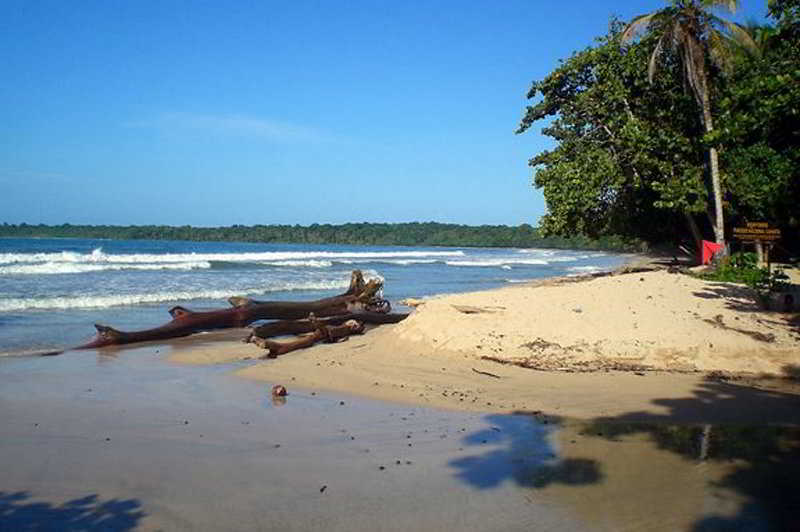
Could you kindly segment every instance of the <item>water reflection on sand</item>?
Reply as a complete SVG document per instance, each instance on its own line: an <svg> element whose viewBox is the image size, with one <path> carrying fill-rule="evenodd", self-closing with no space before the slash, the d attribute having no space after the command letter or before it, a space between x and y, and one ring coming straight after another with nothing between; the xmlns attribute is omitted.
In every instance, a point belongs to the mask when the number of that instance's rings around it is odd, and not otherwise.
<svg viewBox="0 0 800 532"><path fill-rule="evenodd" d="M289 393L279 405L272 402L271 385L230 376L231 366L191 367L168 364L163 349L149 346L106 354L75 352L61 357L0 359L0 530L10 529L195 530L243 529L266 530L649 530L797 530L798 493L792 482L799 474L800 429L795 421L797 396L720 383L705 383L693 397L659 401L662 414L639 412L588 421L565 419L543 412L520 412L510 415L451 412L368 400L287 386ZM758 400L772 407L760 426L733 424L732 400L739 405Z"/></svg>
<svg viewBox="0 0 800 532"><path fill-rule="evenodd" d="M484 418L492 428L467 435L463 441L472 447L473 454L449 462L458 478L480 489L490 489L509 481L526 490L526 498L532 503L556 507L578 517L592 530L684 530L699 531L734 530L800 530L797 512L800 501L794 482L800 473L800 428L793 426L755 426L629 422L612 419L589 421L566 420L536 412L513 416L489 415ZM479 446L490 444L492 449L475 453Z"/></svg>

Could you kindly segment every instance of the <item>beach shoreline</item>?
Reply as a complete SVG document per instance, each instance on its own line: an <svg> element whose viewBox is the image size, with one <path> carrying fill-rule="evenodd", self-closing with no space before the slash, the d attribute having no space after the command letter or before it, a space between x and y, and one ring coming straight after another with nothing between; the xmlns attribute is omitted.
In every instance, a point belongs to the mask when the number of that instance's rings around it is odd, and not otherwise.
<svg viewBox="0 0 800 532"><path fill-rule="evenodd" d="M800 396L800 384L794 379L800 331L788 321L789 316L755 309L744 287L709 282L661 270L616 275L554 279L478 292L424 298L406 321L396 325L385 325L342 343L323 345L258 362L236 371L237 376L304 389L337 392L412 405L482 412L549 412L580 419L618 416L638 412L643 417L665 415L664 403L696 395L714 381L736 389L750 388ZM264 351L251 344L240 343L247 330L210 333L209 341L174 344L169 360L176 363L211 364L260 359ZM682 413L675 422L701 422L709 420L796 423L797 415L789 410L765 412L755 403L744 409L731 403L729 408Z"/></svg>
<svg viewBox="0 0 800 532"><path fill-rule="evenodd" d="M404 323L382 326L338 344L322 344L270 360L259 360L264 351L243 341L250 329L221 330L163 341L68 352L56 357L7 357L0 360L1 451L5 476L0 499L8 526L70 529L79 508L81 519L110 529L177 530L257 529L264 530L527 530L533 528L568 530L686 530L706 521L750 519L755 507L764 522L794 523L796 502L792 487L797 475L796 450L800 441L800 381L742 373L725 374L683 368L618 370L574 364L574 368L538 370L482 359L481 350L459 343L489 326L495 355L514 361L518 319L495 307L523 308L513 298L533 294L552 307L546 321L554 335L562 315L544 294L551 291L576 317L592 316L592 286L624 278L625 283L655 287L644 272L565 282L556 280L485 292L428 298ZM580 314L571 311L569 293L578 288L585 304ZM715 306L699 308L702 317L684 322L719 329L702 319ZM274 383L288 388L287 397L271 397ZM721 328L723 334L749 336ZM740 317L739 328L752 326Z"/></svg>

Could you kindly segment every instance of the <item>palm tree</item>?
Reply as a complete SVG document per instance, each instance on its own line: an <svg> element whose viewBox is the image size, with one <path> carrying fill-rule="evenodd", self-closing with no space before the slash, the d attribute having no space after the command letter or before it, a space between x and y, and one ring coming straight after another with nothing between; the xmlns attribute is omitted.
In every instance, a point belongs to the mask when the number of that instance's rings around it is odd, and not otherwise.
<svg viewBox="0 0 800 532"><path fill-rule="evenodd" d="M733 13L738 6L738 0L670 0L670 6L658 11L636 17L621 34L622 43L630 42L640 31L657 31L660 36L650 58L648 69L648 79L652 82L659 65L659 60L665 50L672 50L680 60L685 84L691 90L700 110L700 119L707 134L714 130L709 87L709 72L707 66L707 58L724 69L728 66L735 49L743 46L747 49L755 51L756 47L749 35L741 26L715 16L708 9L714 7L722 7ZM712 145L709 149L708 156L715 216L711 218L716 243L725 246L724 220L721 184L717 149Z"/></svg>

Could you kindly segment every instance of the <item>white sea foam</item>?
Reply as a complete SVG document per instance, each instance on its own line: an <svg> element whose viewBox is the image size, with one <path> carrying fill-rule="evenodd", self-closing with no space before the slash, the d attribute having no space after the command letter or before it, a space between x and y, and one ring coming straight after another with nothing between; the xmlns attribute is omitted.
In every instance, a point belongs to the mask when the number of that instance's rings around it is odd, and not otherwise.
<svg viewBox="0 0 800 532"><path fill-rule="evenodd" d="M103 308L168 302L173 301L189 301L199 299L226 299L233 295L257 297L272 292L282 292L306 290L338 290L350 286L350 280L345 278L329 279L322 278L299 281L281 280L275 279L257 287L238 288L234 287L216 290L167 290L160 292L146 293L93 295L85 295L42 297L0 299L0 312L11 312L27 310L42 310L49 309L62 310L84 308ZM374 270L364 270L364 280L376 279L383 282L384 278Z"/></svg>
<svg viewBox="0 0 800 532"><path fill-rule="evenodd" d="M601 267L595 266L574 266L567 268L568 271L575 272L589 272L587 273L603 271Z"/></svg>
<svg viewBox="0 0 800 532"><path fill-rule="evenodd" d="M103 271L138 270L183 270L208 269L212 265L206 261L196 261L194 262L150 264L127 264L123 263L107 264L69 263L50 262L34 264L17 264L6 266L0 266L0 275L36 275L59 274L70 274Z"/></svg>
<svg viewBox="0 0 800 532"><path fill-rule="evenodd" d="M257 263L268 262L318 259L323 260L348 259L356 261L361 260L394 258L457 257L466 255L463 251L423 251L351 252L314 251L300 252L261 252L239 253L193 253L171 254L107 254L100 248L85 254L65 251L57 253L0 253L0 264L61 263L123 263L127 264L140 263L152 264L157 263L179 263L207 261Z"/></svg>
<svg viewBox="0 0 800 532"><path fill-rule="evenodd" d="M359 260L353 259L336 259L335 262L341 264L354 264L366 262L385 264L402 265L425 264L432 264L440 261L436 259L393 259L378 258L374 259L363 259Z"/></svg>
<svg viewBox="0 0 800 532"><path fill-rule="evenodd" d="M305 281L276 281L266 286L245 288L234 288L214 290L182 290L148 293L47 297L19 298L0 299L0 312L53 309L60 310L84 308L101 308L204 299L226 299L232 295L249 296L257 296L280 291L323 290L343 289L349 286L349 279L321 279ZM373 270L364 271L365 280L369 280L374 278L383 281L383 277Z"/></svg>
<svg viewBox="0 0 800 532"><path fill-rule="evenodd" d="M445 261L445 264L450 266L471 267L497 267L517 265L545 265L549 264L549 260L539 259L528 259L506 258L497 258L493 259Z"/></svg>
<svg viewBox="0 0 800 532"><path fill-rule="evenodd" d="M299 267L324 268L330 267L333 265L333 261L322 260L287 260L283 261L262 262L260 264L272 266Z"/></svg>

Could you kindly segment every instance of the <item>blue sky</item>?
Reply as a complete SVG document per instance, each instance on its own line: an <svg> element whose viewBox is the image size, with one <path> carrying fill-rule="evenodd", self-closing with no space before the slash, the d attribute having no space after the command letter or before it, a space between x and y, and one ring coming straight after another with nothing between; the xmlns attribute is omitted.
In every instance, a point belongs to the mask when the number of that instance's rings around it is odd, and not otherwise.
<svg viewBox="0 0 800 532"><path fill-rule="evenodd" d="M3 1L0 30L0 222L21 223L220 225L240 224L435 221L474 224L535 224L546 208L541 193L532 187L528 159L551 144L536 131L513 135L525 107L529 83L546 75L559 61L605 32L612 14L625 18L661 7L663 1L553 2L534 0L392 2L388 1L261 2L159 1ZM735 20L763 19L767 0L744 3Z"/></svg>

